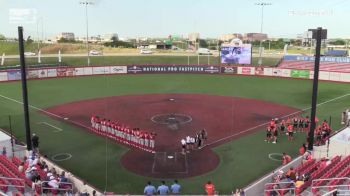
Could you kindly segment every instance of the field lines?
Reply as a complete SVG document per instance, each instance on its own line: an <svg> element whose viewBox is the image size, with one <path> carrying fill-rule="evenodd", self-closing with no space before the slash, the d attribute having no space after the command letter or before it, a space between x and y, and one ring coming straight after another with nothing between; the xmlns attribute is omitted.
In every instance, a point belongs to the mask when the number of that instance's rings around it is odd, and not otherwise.
<svg viewBox="0 0 350 196"><path fill-rule="evenodd" d="M52 131L55 132L60 132L64 130L60 128L49 123L45 122L38 122L39 125L45 125L52 128L56 130L57 131Z"/></svg>

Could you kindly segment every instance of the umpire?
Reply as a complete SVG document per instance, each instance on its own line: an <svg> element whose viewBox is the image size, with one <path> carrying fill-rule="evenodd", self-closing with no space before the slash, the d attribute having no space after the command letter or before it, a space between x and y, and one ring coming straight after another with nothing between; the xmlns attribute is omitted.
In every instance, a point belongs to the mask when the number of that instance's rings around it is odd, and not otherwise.
<svg viewBox="0 0 350 196"><path fill-rule="evenodd" d="M39 137L34 133L33 132L31 140L32 142L33 151L36 150L34 151L38 152L39 142Z"/></svg>

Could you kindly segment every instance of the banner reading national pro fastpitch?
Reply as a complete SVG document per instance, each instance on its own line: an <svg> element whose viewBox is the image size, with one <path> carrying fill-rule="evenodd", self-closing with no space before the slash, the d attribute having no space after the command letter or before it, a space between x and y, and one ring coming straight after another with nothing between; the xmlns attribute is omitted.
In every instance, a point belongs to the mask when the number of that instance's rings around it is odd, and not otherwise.
<svg viewBox="0 0 350 196"><path fill-rule="evenodd" d="M128 66L127 69L127 73L132 74L136 74L143 73L141 74L148 73L206 73L213 74L220 73L220 67L218 66L187 66L175 65L173 66L169 65L149 66L145 65L147 66Z"/></svg>

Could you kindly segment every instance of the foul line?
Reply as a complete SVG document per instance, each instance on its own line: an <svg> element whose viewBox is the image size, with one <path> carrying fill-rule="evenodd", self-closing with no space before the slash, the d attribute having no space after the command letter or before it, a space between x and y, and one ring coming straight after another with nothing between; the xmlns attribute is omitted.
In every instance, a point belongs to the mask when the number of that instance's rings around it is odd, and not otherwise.
<svg viewBox="0 0 350 196"><path fill-rule="evenodd" d="M40 122L37 124L43 124L53 128L57 130L58 131L53 131L56 132L60 132L64 130L51 124L46 122Z"/></svg>
<svg viewBox="0 0 350 196"><path fill-rule="evenodd" d="M249 132L263 126L267 125L270 122L265 122L267 123L260 124L237 133L227 136L212 142L207 144L202 147L203 148L207 146L212 145L217 143L228 139L242 134L248 132ZM339 99L346 97L350 95L350 93L347 93L347 94L331 99L318 104L316 105L319 106L320 106L330 102L332 102ZM299 111L294 112L283 116L278 118L285 118L296 114L302 112L306 111L312 108L310 107L303 109Z"/></svg>

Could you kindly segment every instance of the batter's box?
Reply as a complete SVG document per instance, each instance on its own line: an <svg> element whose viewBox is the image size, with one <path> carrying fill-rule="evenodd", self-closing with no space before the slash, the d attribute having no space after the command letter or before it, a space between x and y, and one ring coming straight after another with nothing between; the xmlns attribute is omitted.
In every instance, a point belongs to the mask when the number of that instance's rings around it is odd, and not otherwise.
<svg viewBox="0 0 350 196"><path fill-rule="evenodd" d="M188 167L187 158L186 154L184 155L178 152L156 152L154 155L154 161L152 169L152 173L160 173L167 174L165 173L172 174L181 174L179 173L187 174L188 172Z"/></svg>

